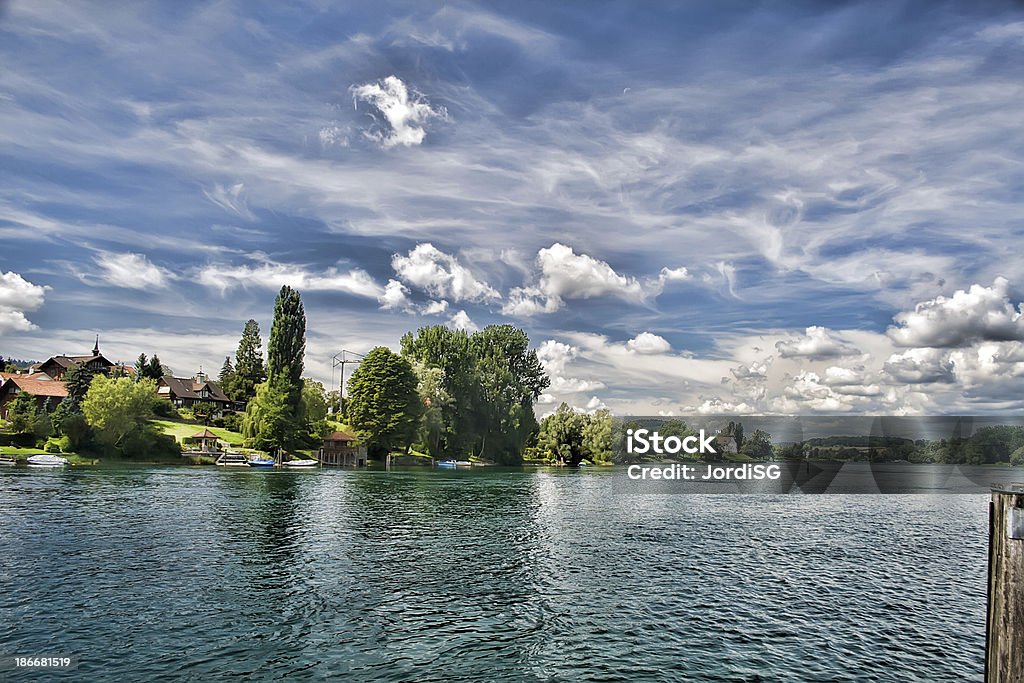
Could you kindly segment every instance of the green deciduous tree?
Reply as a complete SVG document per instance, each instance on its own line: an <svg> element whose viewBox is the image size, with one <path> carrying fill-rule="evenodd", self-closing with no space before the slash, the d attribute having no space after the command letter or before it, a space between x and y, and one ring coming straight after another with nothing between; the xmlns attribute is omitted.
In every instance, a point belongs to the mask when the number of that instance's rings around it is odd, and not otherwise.
<svg viewBox="0 0 1024 683"><path fill-rule="evenodd" d="M420 421L422 406L417 390L417 378L410 361L384 347L376 347L366 355L348 381L348 420L367 444L378 453L396 449L405 449L413 443Z"/></svg>
<svg viewBox="0 0 1024 683"><path fill-rule="evenodd" d="M595 463L610 463L612 458L613 434L613 419L609 410L601 409L590 415L586 416L583 432L582 450L585 458Z"/></svg>
<svg viewBox="0 0 1024 683"><path fill-rule="evenodd" d="M113 379L100 375L94 378L82 403L82 411L89 425L95 431L97 440L107 446L118 447L128 433L143 426L152 415L157 396L155 382L147 378L136 382L132 378L124 377Z"/></svg>
<svg viewBox="0 0 1024 683"><path fill-rule="evenodd" d="M268 380L278 382L288 391L290 404L296 409L300 401L303 384L302 376L304 365L306 317L299 293L288 286L282 286L275 302L274 316L268 344L267 374Z"/></svg>
<svg viewBox="0 0 1024 683"><path fill-rule="evenodd" d="M584 458L584 431L586 424L586 416L575 411L567 404L563 402L556 411L542 420L537 440L537 448L545 459L571 466L577 466Z"/></svg>

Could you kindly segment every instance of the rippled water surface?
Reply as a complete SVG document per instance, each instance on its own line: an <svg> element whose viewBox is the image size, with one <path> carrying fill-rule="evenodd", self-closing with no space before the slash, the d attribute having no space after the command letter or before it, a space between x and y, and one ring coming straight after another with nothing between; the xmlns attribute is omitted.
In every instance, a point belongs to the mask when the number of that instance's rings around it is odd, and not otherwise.
<svg viewBox="0 0 1024 683"><path fill-rule="evenodd" d="M167 680L460 680L945 681L981 680L984 643L987 507L986 496L843 496L617 495L611 473L539 471L395 472L355 471L270 472L200 468L74 468L63 472L20 469L0 470L0 654L77 655L78 670L55 679L130 681L162 677Z"/></svg>

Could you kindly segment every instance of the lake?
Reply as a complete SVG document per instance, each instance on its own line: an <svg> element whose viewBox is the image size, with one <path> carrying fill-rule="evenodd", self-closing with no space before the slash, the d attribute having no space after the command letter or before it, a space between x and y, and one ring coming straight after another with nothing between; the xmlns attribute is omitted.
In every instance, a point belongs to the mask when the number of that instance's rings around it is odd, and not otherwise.
<svg viewBox="0 0 1024 683"><path fill-rule="evenodd" d="M429 680L948 681L981 680L984 646L987 545L987 495L625 495L617 492L615 473L604 471L474 469L470 471L263 471L137 466L0 471L0 655L76 656L74 672L22 673L25 680L331 680Z"/></svg>

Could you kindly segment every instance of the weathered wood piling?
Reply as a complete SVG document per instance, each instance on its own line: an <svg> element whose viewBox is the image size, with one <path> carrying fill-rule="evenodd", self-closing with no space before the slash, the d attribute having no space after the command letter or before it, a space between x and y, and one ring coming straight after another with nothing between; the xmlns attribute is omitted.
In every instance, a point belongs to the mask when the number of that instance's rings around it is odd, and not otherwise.
<svg viewBox="0 0 1024 683"><path fill-rule="evenodd" d="M985 683L1024 683L1024 483L993 487L990 500L988 602L986 637Z"/></svg>

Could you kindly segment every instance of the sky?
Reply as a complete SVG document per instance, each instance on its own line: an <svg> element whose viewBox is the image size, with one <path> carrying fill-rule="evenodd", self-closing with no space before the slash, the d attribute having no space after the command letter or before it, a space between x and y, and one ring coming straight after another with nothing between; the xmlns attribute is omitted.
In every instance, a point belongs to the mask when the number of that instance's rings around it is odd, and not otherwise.
<svg viewBox="0 0 1024 683"><path fill-rule="evenodd" d="M607 407L619 414L1009 413L1024 408L1024 257L1024 80L1024 6L1019 3L865 2L712 3L192 2L87 3L14 0L0 5L0 355L30 360L88 352L97 333L106 356L127 362L155 353L179 375L218 371L251 316L269 333L274 297L284 283L301 290L308 320L306 373L336 387L335 353L398 345L402 333L436 323L468 330L507 322L525 328L553 380L537 409L543 415L564 401L584 411Z"/></svg>

